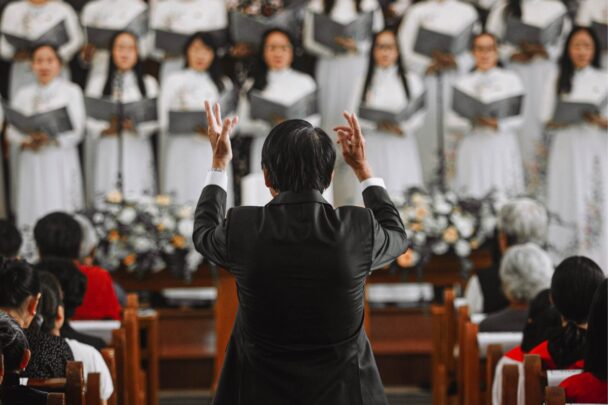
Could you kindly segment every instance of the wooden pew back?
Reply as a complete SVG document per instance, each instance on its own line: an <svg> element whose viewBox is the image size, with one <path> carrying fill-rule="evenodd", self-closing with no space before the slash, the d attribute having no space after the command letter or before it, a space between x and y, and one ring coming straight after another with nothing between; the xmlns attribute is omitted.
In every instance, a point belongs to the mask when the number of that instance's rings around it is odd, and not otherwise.
<svg viewBox="0 0 608 405"><path fill-rule="evenodd" d="M47 405L65 405L65 395L62 393L50 393L47 398Z"/></svg>
<svg viewBox="0 0 608 405"><path fill-rule="evenodd" d="M566 401L564 388L560 387L546 387L545 393L546 401L545 400L546 405L565 405Z"/></svg>
<svg viewBox="0 0 608 405"><path fill-rule="evenodd" d="M502 383L502 390L501 405L517 405L518 401L519 368L516 364L507 364L503 366L501 385Z"/></svg>
<svg viewBox="0 0 608 405"><path fill-rule="evenodd" d="M83 366L81 362L68 361L66 368L66 378L38 379L28 379L28 386L37 389L49 392L61 392L65 393L65 405L85 405L85 388L83 370Z"/></svg>
<svg viewBox="0 0 608 405"><path fill-rule="evenodd" d="M94 373L90 373L87 375L86 388L86 393L85 397L86 401L86 405L101 405L101 374L98 372Z"/></svg>
<svg viewBox="0 0 608 405"><path fill-rule="evenodd" d="M524 355L524 381L525 405L542 405L544 400L544 389L547 384L546 380L546 376L542 369L542 364L540 356L536 355Z"/></svg>

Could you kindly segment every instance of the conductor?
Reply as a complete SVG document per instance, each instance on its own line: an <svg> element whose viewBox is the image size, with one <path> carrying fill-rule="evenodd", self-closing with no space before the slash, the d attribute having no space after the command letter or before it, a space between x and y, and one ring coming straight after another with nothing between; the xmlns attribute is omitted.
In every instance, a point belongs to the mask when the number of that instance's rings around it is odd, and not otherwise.
<svg viewBox="0 0 608 405"><path fill-rule="evenodd" d="M407 249L406 233L397 210L389 198L382 179L373 177L371 168L365 157L365 141L355 114L344 113L347 123L335 129L344 159L360 180L365 208L348 206L334 209L321 195L332 181L336 152L331 139L324 131L302 120L288 120L272 128L263 146L262 165L266 185L274 199L264 207L236 207L226 212L227 168L232 158L230 134L239 119L222 119L219 104L212 107L206 103L209 136L213 150L212 165L196 209L193 239L197 250L210 260L225 268L236 278L239 307L213 404L291 404L365 405L388 404L363 323L364 313L364 284L371 271L390 263Z"/></svg>

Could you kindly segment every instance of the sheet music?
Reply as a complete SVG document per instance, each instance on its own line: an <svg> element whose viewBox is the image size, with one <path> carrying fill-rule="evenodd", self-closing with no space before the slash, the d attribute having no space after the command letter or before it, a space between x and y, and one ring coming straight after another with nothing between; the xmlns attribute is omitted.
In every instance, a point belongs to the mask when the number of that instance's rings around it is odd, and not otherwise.
<svg viewBox="0 0 608 405"><path fill-rule="evenodd" d="M64 19L36 39L31 39L14 34L4 32L3 34L8 42L17 50L30 50L40 44L50 44L59 48L68 42L69 38Z"/></svg>
<svg viewBox="0 0 608 405"><path fill-rule="evenodd" d="M540 27L524 23L521 19L511 16L507 17L507 25L505 37L505 41L517 45L519 45L524 42L546 45L554 43L558 39L561 34L563 27L565 15L562 15L546 26L544 27Z"/></svg>
<svg viewBox="0 0 608 405"><path fill-rule="evenodd" d="M456 87L454 87L452 103L452 109L458 114L472 121L481 118L491 118L502 119L519 115L523 104L524 95L520 94L508 97L488 103L485 103L478 99L468 94Z"/></svg>
<svg viewBox="0 0 608 405"><path fill-rule="evenodd" d="M464 51L468 50L470 47L474 24L471 24L459 33L455 35L434 31L420 26L416 39L414 47L414 51L425 56L432 57L433 53L437 51L454 55L457 55Z"/></svg>
<svg viewBox="0 0 608 405"><path fill-rule="evenodd" d="M251 108L250 113L252 118L262 120L274 125L279 121L290 119L304 119L318 112L317 91L313 92L303 97L291 105L284 105L264 98L259 91L251 91L250 104Z"/></svg>
<svg viewBox="0 0 608 405"><path fill-rule="evenodd" d="M206 113L202 110L188 111L169 111L169 134L174 135L191 134L195 133L201 129L206 129L208 125L206 115ZM238 90L235 88L223 92L219 101L222 114L228 115L236 111L238 99Z"/></svg>
<svg viewBox="0 0 608 405"><path fill-rule="evenodd" d="M383 123L400 124L409 119L417 112L424 108L426 96L423 94L415 99L410 101L406 107L398 111L388 111L375 108L362 104L359 109L359 114L360 118L375 122L376 123Z"/></svg>
<svg viewBox="0 0 608 405"><path fill-rule="evenodd" d="M46 112L31 115L27 116L9 106L3 102L3 106L7 122L21 132L27 134L34 132L43 132L54 138L64 132L72 131L73 127L67 108L63 107Z"/></svg>
<svg viewBox="0 0 608 405"><path fill-rule="evenodd" d="M337 53L345 53L347 49L336 43L336 38L340 37L351 38L358 42L364 41L366 39L371 37L373 28L373 12L366 12L361 14L357 19L348 24L341 24L335 21L327 15L319 13L314 13L314 40L319 43Z"/></svg>
<svg viewBox="0 0 608 405"><path fill-rule="evenodd" d="M284 10L270 17L257 17L245 15L238 11L231 11L229 16L230 20L230 31L231 37L234 42L241 42L250 44L255 47L259 47L264 33L271 28L281 28L295 35L297 30L297 22L294 10Z"/></svg>

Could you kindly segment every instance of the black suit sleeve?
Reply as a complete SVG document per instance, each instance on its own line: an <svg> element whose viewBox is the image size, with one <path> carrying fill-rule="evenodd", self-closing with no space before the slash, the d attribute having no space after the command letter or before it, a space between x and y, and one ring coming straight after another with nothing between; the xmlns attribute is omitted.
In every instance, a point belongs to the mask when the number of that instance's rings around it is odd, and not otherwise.
<svg viewBox="0 0 608 405"><path fill-rule="evenodd" d="M227 194L221 187L214 185L208 185L203 190L198 202L195 213L194 223L193 240L196 250L201 253L204 257L217 264L224 267L229 267L227 240L227 234L230 212L228 214L228 218L225 219Z"/></svg>
<svg viewBox="0 0 608 405"><path fill-rule="evenodd" d="M398 211L390 199L387 192L383 187L376 186L372 186L364 189L363 196L365 206L371 210L372 234L373 239L371 265L371 269L374 270L385 266L393 261L407 250L408 244L404 226L402 222Z"/></svg>

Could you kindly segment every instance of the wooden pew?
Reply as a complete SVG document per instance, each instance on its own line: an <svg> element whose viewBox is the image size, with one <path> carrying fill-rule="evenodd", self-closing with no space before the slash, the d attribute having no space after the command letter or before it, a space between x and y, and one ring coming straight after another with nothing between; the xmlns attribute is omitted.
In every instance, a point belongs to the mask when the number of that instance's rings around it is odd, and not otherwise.
<svg viewBox="0 0 608 405"><path fill-rule="evenodd" d="M4 362L2 353L0 351L0 385L2 384L4 375Z"/></svg>
<svg viewBox="0 0 608 405"><path fill-rule="evenodd" d="M117 392L118 388L117 373L116 356L114 348L107 347L101 350L101 353L108 368L112 381L114 387L114 391L112 395L107 402L108 405L117 405Z"/></svg>
<svg viewBox="0 0 608 405"><path fill-rule="evenodd" d="M146 400L145 385L145 375L142 374L141 363L140 331L137 310L133 308L125 308L123 315L123 327L125 331L125 344L126 348L125 353L125 371L124 380L126 384L124 387L124 405L144 405Z"/></svg>
<svg viewBox="0 0 608 405"><path fill-rule="evenodd" d="M50 393L47 398L47 405L64 405L66 404L65 399L65 395L61 393Z"/></svg>
<svg viewBox="0 0 608 405"><path fill-rule="evenodd" d="M83 370L83 366L81 362L68 361L66 368L66 378L38 379L28 379L28 386L42 391L53 392L61 392L65 393L65 405L85 405L85 388Z"/></svg>
<svg viewBox="0 0 608 405"><path fill-rule="evenodd" d="M87 376L86 386L85 401L86 405L101 405L101 374L97 372L95 373L89 373Z"/></svg>
<svg viewBox="0 0 608 405"><path fill-rule="evenodd" d="M546 387L545 392L546 402L545 400L546 405L565 405L566 401L564 388L560 387Z"/></svg>
<svg viewBox="0 0 608 405"><path fill-rule="evenodd" d="M501 405L517 405L518 401L519 368L516 364L507 364L503 366L501 385L502 383L502 390ZM489 405L491 404L491 398L488 404Z"/></svg>
<svg viewBox="0 0 608 405"><path fill-rule="evenodd" d="M544 389L547 384L545 372L542 369L542 364L540 356L536 355L524 355L524 383L525 405L542 405L544 401Z"/></svg>
<svg viewBox="0 0 608 405"><path fill-rule="evenodd" d="M492 405L492 387L495 375L497 365L499 361L503 355L503 350L502 345L498 344L492 344L488 346L486 354L485 382L486 395L485 396L485 403L488 405Z"/></svg>
<svg viewBox="0 0 608 405"><path fill-rule="evenodd" d="M433 405L445 405L448 401L448 388L456 373L456 359L455 355L457 338L458 325L457 321L458 315L455 306L455 291L451 288L445 288L444 293L443 304L435 304L431 306L432 330L432 344L433 348L431 357L432 365Z"/></svg>
<svg viewBox="0 0 608 405"><path fill-rule="evenodd" d="M116 382L114 392L114 396L118 405L127 405L125 388L127 387L127 379L126 360L127 356L126 351L126 332L123 327L112 332L112 347L114 351L115 358Z"/></svg>

